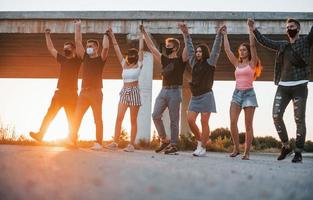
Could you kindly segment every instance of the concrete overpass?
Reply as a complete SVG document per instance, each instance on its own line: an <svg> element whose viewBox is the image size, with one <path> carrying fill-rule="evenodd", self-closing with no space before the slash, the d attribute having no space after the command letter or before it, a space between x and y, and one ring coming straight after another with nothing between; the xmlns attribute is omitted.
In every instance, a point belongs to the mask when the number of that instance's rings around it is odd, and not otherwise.
<svg viewBox="0 0 313 200"><path fill-rule="evenodd" d="M187 23L195 43L206 42L211 48L217 27L223 24L228 26L229 37L232 48L235 52L240 43L248 41L246 21L249 17L256 20L256 25L262 33L269 35L272 39L286 39L285 30L285 21L289 16L301 21L301 34L307 34L313 24L313 13L296 13L246 12L186 12L164 11L75 11L57 12L0 12L0 78L56 78L58 74L57 64L47 50L43 33L46 28L50 28L52 33L52 39L57 49L62 51L63 43L74 38L74 30L73 19L82 19L83 40L94 38L101 40L107 25L111 25L124 54L129 47L138 46L137 36L139 24L143 23L161 51L164 51L164 39L168 37L177 37L183 42L177 23L183 21ZM151 101L152 79L160 79L160 66L153 62L153 57L146 51L145 56L146 67L141 79L144 104L139 121L150 119L151 107ZM259 80L268 81L273 79L273 69L275 53L268 50L258 45L258 54L264 67L263 74ZM103 73L103 79L121 79L121 69L112 47L109 53L109 58ZM234 80L233 68L222 50L215 76L215 80ZM190 95L187 84L189 77L187 72L183 91L184 95L182 109L181 132L185 134L188 130L185 118L185 111L187 107ZM147 137L149 123L139 123L139 136Z"/></svg>

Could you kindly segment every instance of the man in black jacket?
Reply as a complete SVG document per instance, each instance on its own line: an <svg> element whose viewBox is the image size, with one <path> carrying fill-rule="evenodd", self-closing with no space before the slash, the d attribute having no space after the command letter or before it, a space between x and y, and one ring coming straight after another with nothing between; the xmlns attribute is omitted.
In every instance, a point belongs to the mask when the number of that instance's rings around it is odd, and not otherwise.
<svg viewBox="0 0 313 200"><path fill-rule="evenodd" d="M275 126L283 145L281 153L277 159L281 160L285 159L287 155L291 154L292 150L289 143L286 128L283 119L283 115L288 104L292 100L294 108L294 115L297 128L296 135L296 142L295 155L291 162L302 162L302 157L301 153L304 147L306 131L305 118L306 104L308 92L307 85L309 81L311 71L309 66L310 50L313 43L313 26L308 35L301 37L299 36L300 28L300 23L294 19L288 19L286 22L286 30L289 40L274 41L264 36L256 29L252 20L250 21L249 26L253 28L256 39L260 44L268 48L277 52L274 73L274 82L278 86L275 97L273 107L273 118Z"/></svg>

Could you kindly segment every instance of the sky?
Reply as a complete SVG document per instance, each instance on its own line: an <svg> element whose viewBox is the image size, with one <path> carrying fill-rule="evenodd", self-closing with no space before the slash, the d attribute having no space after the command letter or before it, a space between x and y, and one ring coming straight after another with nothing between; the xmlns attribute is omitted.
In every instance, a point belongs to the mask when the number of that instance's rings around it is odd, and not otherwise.
<svg viewBox="0 0 313 200"><path fill-rule="evenodd" d="M261 0L225 0L221 1L215 0L156 0L93 0L53 0L55 1L47 0L0 0L0 11L7 11L9 10L14 11L37 11L60 10L138 10L155 10L178 11L260 11L297 12L312 12L313 8L312 0Z"/></svg>
<svg viewBox="0 0 313 200"><path fill-rule="evenodd" d="M112 1L98 0L70 0L64 1L56 0L52 1L38 0L0 0L0 11L57 11L74 10L78 11L89 10L152 10L175 11L250 11L281 12L313 12L313 0L265 0L261 1L245 0L226 0L222 1L202 0L156 0L139 0L133 1L127 0L116 0ZM57 79L0 79L0 88L1 94L6 94L0 98L0 123L14 127L18 134L26 134L31 130L37 130L48 107L56 85ZM271 114L273 100L276 89L273 82L260 82L256 81L254 85L259 103L259 107L256 111L254 121L255 136L263 136L268 135L278 138L272 121ZM229 105L232 93L235 86L235 81L215 81L213 89L214 90L218 113L211 116L210 123L211 130L221 127L229 127ZM122 81L118 80L110 81L104 80L104 85L103 92L110 91L110 98L105 98L103 105L104 135L104 139L110 139L113 134L115 120L118 101L118 93L122 86ZM51 125L45 139L56 139L55 135L60 138L65 137L67 132L65 114L62 110ZM313 96L312 92L313 88L313 84L309 83L309 94L306 113L307 117L307 139L313 140ZM94 128L91 110L88 110L84 118L80 131L81 139L94 139ZM295 136L295 125L293 117L293 109L291 103L287 108L284 118L291 138ZM161 88L161 81L153 81L152 107L157 95ZM242 113L238 125L240 131L244 131L244 117ZM127 112L123 127L129 130L130 126L128 114Z"/></svg>

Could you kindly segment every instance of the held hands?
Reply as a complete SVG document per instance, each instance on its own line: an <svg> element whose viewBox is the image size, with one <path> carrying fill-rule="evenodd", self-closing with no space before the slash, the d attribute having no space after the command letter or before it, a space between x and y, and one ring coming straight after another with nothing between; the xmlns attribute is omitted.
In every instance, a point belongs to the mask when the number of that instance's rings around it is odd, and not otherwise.
<svg viewBox="0 0 313 200"><path fill-rule="evenodd" d="M254 31L255 29L255 23L253 19L249 18L248 17L247 24L248 26L250 31Z"/></svg>
<svg viewBox="0 0 313 200"><path fill-rule="evenodd" d="M189 33L187 25L184 23L178 23L178 26L180 30L181 30L184 35L188 35Z"/></svg>
<svg viewBox="0 0 313 200"><path fill-rule="evenodd" d="M139 28L140 32L143 33L145 32L145 29L142 23L141 25L140 23Z"/></svg>
<svg viewBox="0 0 313 200"><path fill-rule="evenodd" d="M75 25L81 25L81 20L79 19L75 19L74 22Z"/></svg>
<svg viewBox="0 0 313 200"><path fill-rule="evenodd" d="M106 34L112 38L114 35L113 36L113 31L111 27L112 26L108 26L106 31L105 34Z"/></svg>
<svg viewBox="0 0 313 200"><path fill-rule="evenodd" d="M226 25L221 26L219 29L218 27L217 33L224 35L227 34L227 29Z"/></svg>
<svg viewBox="0 0 313 200"><path fill-rule="evenodd" d="M45 34L48 35L50 34L51 30L48 28L45 29Z"/></svg>
<svg viewBox="0 0 313 200"><path fill-rule="evenodd" d="M220 33L225 36L226 34L227 36L227 27L228 26L224 25L220 28Z"/></svg>

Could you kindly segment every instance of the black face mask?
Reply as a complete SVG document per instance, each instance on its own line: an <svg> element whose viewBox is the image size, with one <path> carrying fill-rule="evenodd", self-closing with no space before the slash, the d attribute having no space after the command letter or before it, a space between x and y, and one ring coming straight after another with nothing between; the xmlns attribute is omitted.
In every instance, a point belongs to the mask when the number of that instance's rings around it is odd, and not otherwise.
<svg viewBox="0 0 313 200"><path fill-rule="evenodd" d="M127 63L130 64L134 64L138 61L138 57L136 56L127 56Z"/></svg>
<svg viewBox="0 0 313 200"><path fill-rule="evenodd" d="M298 31L297 29L288 29L287 32L289 36L289 37L293 38L297 35Z"/></svg>
<svg viewBox="0 0 313 200"><path fill-rule="evenodd" d="M66 49L64 50L64 54L66 57L70 57L72 55L72 51Z"/></svg>
<svg viewBox="0 0 313 200"><path fill-rule="evenodd" d="M166 48L166 55L168 55L172 54L173 50L173 46L172 48Z"/></svg>

